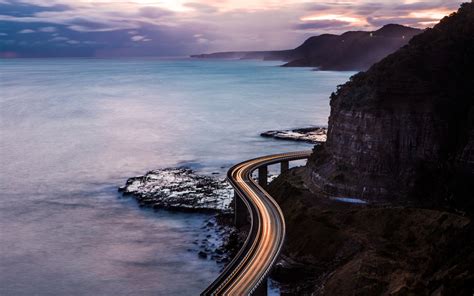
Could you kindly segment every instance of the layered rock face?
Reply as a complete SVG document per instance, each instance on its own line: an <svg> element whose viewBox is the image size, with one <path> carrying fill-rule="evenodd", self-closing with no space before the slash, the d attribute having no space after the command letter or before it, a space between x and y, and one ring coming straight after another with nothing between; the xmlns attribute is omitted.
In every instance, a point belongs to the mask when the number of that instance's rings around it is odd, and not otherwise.
<svg viewBox="0 0 474 296"><path fill-rule="evenodd" d="M408 199L414 201L444 202L448 201L457 205L469 202L473 194L474 170L474 3L467 3L462 5L459 11L443 19L438 25L414 37L407 45L371 67L368 71L354 76L331 96L331 110L327 143L316 148L307 166L311 175L308 183L313 192L335 196L350 196L376 201L392 201L396 199Z"/></svg>

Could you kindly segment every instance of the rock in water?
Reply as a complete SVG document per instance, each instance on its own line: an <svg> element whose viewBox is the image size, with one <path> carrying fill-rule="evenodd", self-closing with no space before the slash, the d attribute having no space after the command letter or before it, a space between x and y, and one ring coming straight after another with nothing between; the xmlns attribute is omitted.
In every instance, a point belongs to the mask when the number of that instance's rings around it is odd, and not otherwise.
<svg viewBox="0 0 474 296"><path fill-rule="evenodd" d="M233 189L225 180L221 180L208 176L200 175L196 174L193 170L184 168L165 168L151 171L144 175L128 179L125 186L118 189L125 194L131 194L137 199L140 205L172 210L193 211L213 211L226 212L231 211L230 206L233 196Z"/></svg>
<svg viewBox="0 0 474 296"><path fill-rule="evenodd" d="M269 137L284 140L299 141L311 143L318 143L325 142L326 138L327 128L319 127L310 127L308 128L304 128L288 130L277 130L267 131L260 134L263 137Z"/></svg>

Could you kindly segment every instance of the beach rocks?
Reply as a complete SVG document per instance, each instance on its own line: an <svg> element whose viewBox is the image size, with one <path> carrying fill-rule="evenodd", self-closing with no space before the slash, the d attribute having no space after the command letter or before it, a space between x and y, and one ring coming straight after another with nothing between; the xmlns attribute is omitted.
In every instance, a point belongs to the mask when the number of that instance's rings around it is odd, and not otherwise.
<svg viewBox="0 0 474 296"><path fill-rule="evenodd" d="M227 212L231 211L230 205L233 197L233 188L224 180L208 176L196 174L193 170L185 168L166 168L151 171L142 176L129 178L124 186L120 187L119 191L126 195L133 195L142 206L147 206L159 209L205 212Z"/></svg>
<svg viewBox="0 0 474 296"><path fill-rule="evenodd" d="M200 259L205 260L211 260L223 268L233 258L240 248L247 235L247 229L238 229L233 226L233 214L227 213L218 213L211 216L206 220L201 228L202 230L193 242L195 247L190 249L191 252L195 252Z"/></svg>
<svg viewBox="0 0 474 296"><path fill-rule="evenodd" d="M326 138L327 128L319 127L310 127L308 128L304 128L288 130L277 130L267 131L260 134L263 137L271 137L277 139L297 141L301 141L311 143L318 143L325 142Z"/></svg>

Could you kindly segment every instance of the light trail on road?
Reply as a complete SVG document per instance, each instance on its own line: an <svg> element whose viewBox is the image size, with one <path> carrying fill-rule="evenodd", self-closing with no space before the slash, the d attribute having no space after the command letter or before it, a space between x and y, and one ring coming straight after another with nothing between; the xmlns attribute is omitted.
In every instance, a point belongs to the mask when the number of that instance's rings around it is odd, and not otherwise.
<svg viewBox="0 0 474 296"><path fill-rule="evenodd" d="M252 177L252 173L260 167L286 161L305 159L309 157L312 151L301 151L265 156L249 160L236 165L229 169L227 178L236 191L236 198L241 198L249 212L251 225L248 237L238 254L227 266L220 275L201 295L251 295L266 277L274 264L282 248L285 236L285 223L283 213L276 202Z"/></svg>

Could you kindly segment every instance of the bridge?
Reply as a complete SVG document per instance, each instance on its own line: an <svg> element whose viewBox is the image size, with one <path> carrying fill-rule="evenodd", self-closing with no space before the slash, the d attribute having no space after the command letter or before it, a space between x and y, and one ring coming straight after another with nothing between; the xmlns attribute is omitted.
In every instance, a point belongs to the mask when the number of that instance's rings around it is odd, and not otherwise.
<svg viewBox="0 0 474 296"><path fill-rule="evenodd" d="M250 222L250 229L246 240L236 256L226 267L219 276L201 295L266 295L267 286L266 281L269 272L279 256L285 237L285 223L283 214L277 203L265 190L268 181L268 166L279 163L281 172L287 171L289 167L289 162L308 158L312 151L302 151L265 156L242 162L229 169L227 178L233 187L235 192L234 204L235 208L235 225L239 226ZM258 170L258 182L251 176Z"/></svg>

